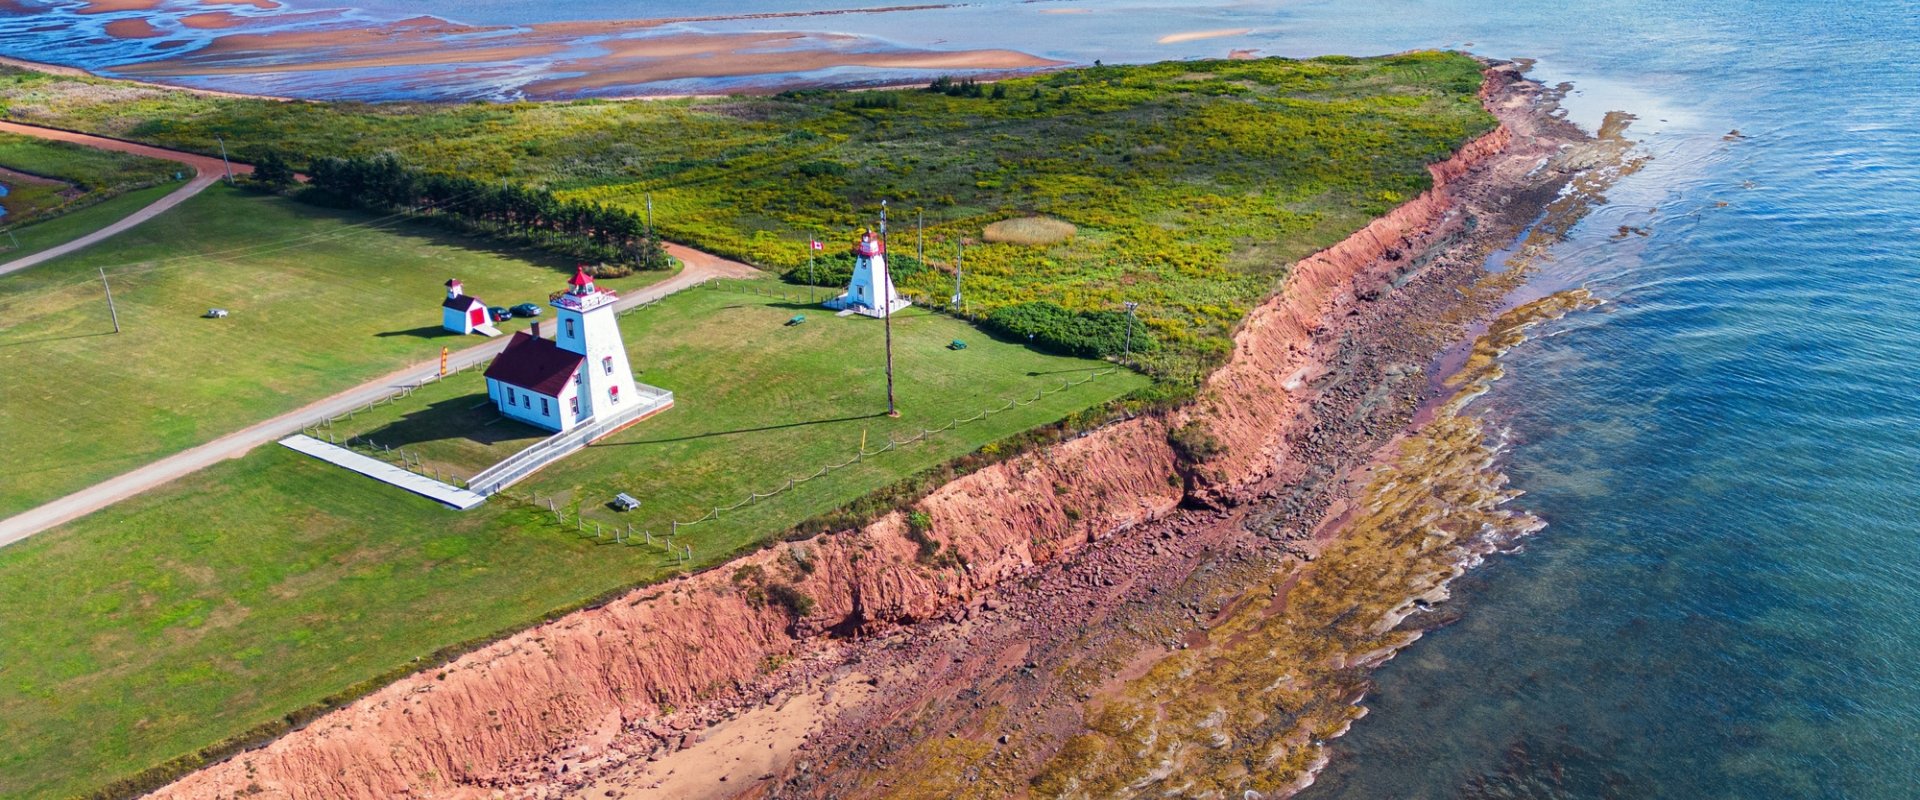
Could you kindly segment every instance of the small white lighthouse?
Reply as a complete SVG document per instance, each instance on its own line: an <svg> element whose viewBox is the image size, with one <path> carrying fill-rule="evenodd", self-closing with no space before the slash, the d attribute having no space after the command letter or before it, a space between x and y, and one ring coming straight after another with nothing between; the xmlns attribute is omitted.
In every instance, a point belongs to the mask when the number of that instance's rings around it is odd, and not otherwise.
<svg viewBox="0 0 1920 800"><path fill-rule="evenodd" d="M854 248L855 264L847 292L824 303L826 307L877 318L899 311L911 303L898 295L886 264L884 241L869 231L863 231Z"/></svg>
<svg viewBox="0 0 1920 800"><path fill-rule="evenodd" d="M582 267L571 280L569 289L555 296L551 305L557 310L554 340L543 339L537 322L529 332L518 332L485 372L489 394L504 415L554 431L565 431L598 417L611 417L646 400L638 394L614 312L617 296L613 291L597 289Z"/></svg>

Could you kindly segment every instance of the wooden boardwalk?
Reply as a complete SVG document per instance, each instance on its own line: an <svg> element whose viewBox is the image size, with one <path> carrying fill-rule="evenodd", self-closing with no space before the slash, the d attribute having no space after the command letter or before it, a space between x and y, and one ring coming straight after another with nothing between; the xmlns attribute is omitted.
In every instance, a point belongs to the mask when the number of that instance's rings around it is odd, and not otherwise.
<svg viewBox="0 0 1920 800"><path fill-rule="evenodd" d="M280 444L296 451L440 502L462 511L471 509L485 502L486 498L480 494L446 484L393 465L311 437L304 434L297 434L280 440Z"/></svg>

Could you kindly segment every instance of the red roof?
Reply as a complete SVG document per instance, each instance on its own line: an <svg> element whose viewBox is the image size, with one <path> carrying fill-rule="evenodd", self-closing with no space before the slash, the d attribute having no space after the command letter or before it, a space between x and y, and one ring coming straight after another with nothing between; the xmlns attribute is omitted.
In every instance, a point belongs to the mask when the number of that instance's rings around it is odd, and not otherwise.
<svg viewBox="0 0 1920 800"><path fill-rule="evenodd" d="M577 265L576 274L569 282L569 284L576 287L587 286L592 284L592 278L585 273L584 265Z"/></svg>
<svg viewBox="0 0 1920 800"><path fill-rule="evenodd" d="M457 297L449 297L443 301L443 308L448 308L462 311L466 311L477 305L484 306L484 302L478 298L470 295L461 295Z"/></svg>
<svg viewBox="0 0 1920 800"><path fill-rule="evenodd" d="M450 278L444 285L448 287L453 287L462 285L460 281L456 278Z"/></svg>
<svg viewBox="0 0 1920 800"><path fill-rule="evenodd" d="M515 334L507 346L491 363L483 376L535 393L557 398L579 369L585 358L580 354L561 349L551 341L522 331Z"/></svg>

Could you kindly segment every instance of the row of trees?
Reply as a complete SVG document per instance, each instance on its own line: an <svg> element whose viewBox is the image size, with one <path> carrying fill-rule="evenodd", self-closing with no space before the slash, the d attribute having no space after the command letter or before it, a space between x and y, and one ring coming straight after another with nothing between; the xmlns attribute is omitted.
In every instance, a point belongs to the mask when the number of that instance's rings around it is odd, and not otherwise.
<svg viewBox="0 0 1920 800"><path fill-rule="evenodd" d="M466 232L519 242L602 265L597 271L598 277L616 277L636 270L667 269L672 262L641 214L602 204L557 199L551 191L423 171L407 166L391 153L368 157L315 159L310 169L310 188L343 205L385 212L409 212Z"/></svg>

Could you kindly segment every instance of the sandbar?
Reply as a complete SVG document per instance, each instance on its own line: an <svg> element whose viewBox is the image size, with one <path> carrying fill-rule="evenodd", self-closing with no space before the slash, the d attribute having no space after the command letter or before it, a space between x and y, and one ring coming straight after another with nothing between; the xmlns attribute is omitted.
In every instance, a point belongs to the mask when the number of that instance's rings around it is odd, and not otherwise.
<svg viewBox="0 0 1920 800"><path fill-rule="evenodd" d="M110 21L104 27L105 32L112 37L120 39L133 39L156 38L165 34L156 28L145 18L129 18Z"/></svg>
<svg viewBox="0 0 1920 800"><path fill-rule="evenodd" d="M1236 28L1232 29L1219 29L1183 32L1165 35L1156 40L1158 44L1169 44L1242 35L1251 32L1251 28Z"/></svg>
<svg viewBox="0 0 1920 800"><path fill-rule="evenodd" d="M232 28L244 24L245 18L224 11L194 13L182 17L178 20L184 27L199 30L212 30Z"/></svg>
<svg viewBox="0 0 1920 800"><path fill-rule="evenodd" d="M90 0L76 13L87 14L114 13L114 12L151 10L161 5L162 0Z"/></svg>

